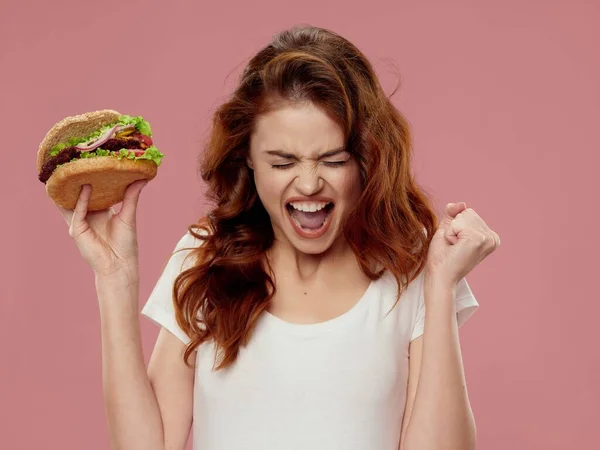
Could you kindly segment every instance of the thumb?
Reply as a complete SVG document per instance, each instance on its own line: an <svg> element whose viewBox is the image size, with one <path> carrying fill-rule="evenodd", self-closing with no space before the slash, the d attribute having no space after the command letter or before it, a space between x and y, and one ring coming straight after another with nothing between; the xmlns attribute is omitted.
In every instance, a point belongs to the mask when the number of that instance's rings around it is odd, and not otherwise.
<svg viewBox="0 0 600 450"><path fill-rule="evenodd" d="M445 208L444 215L441 220L438 227L448 229L452 221L456 216L466 208L466 202L460 202L458 203L448 203Z"/></svg>
<svg viewBox="0 0 600 450"><path fill-rule="evenodd" d="M451 223L457 215L461 212L466 209L466 202L459 202L457 203L448 203L445 208L444 215L440 221L438 230L446 240L453 244L457 242L457 238L452 231Z"/></svg>
<svg viewBox="0 0 600 450"><path fill-rule="evenodd" d="M135 226L137 206L141 192L148 182L148 180L138 180L128 186L125 192L122 208L119 212L120 219L131 226Z"/></svg>

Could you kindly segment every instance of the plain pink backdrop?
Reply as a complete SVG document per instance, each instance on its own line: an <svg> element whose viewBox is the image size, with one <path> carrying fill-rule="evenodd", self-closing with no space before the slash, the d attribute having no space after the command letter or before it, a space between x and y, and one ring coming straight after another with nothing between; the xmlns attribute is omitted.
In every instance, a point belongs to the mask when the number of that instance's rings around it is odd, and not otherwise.
<svg viewBox="0 0 600 450"><path fill-rule="evenodd" d="M421 185L433 195L438 212L450 201L465 201L502 237L502 247L467 276L481 307L460 333L471 400L476 417L480 450L529 449L559 450L598 448L600 411L599 300L598 294L600 125L599 3L591 1L366 1L238 2L70 1L0 1L0 122L2 141L0 191L2 198L0 312L0 447L8 449L107 449L108 443L102 397L99 317L92 274L68 236L66 225L35 176L36 149L47 129L64 116L106 107L147 118L153 126L155 143L166 155L156 180L147 186L140 201L141 302L145 301L171 249L187 225L206 210L195 164L214 109L230 91L244 63L279 30L304 22L333 29L353 41L372 61L388 94L393 90L399 72L403 83L393 100L411 121L415 138L414 170ZM159 329L142 317L144 349L148 357Z"/></svg>

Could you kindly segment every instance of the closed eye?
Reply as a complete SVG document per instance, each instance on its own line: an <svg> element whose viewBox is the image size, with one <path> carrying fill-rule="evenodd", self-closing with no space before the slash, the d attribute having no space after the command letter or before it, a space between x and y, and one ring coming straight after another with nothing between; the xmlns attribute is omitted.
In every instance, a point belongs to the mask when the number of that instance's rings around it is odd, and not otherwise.
<svg viewBox="0 0 600 450"><path fill-rule="evenodd" d="M347 161L334 161L324 162L324 165L328 167L338 167L343 166L349 161L345 160Z"/></svg>
<svg viewBox="0 0 600 450"><path fill-rule="evenodd" d="M349 161L345 160L347 161L331 161L323 162L324 165L328 167L340 167L345 165ZM283 170L291 168L294 164L295 163L288 163L284 164L271 164L271 167L275 169Z"/></svg>

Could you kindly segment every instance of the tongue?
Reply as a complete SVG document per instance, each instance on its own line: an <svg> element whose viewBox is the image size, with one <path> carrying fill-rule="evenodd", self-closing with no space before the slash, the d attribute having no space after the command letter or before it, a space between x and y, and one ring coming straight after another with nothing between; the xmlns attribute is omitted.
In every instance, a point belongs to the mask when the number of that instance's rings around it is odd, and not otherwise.
<svg viewBox="0 0 600 450"><path fill-rule="evenodd" d="M311 212L307 212L299 211L294 209L292 213L293 218L297 220L303 228L316 229L321 227L326 218L327 213L323 208L319 211Z"/></svg>

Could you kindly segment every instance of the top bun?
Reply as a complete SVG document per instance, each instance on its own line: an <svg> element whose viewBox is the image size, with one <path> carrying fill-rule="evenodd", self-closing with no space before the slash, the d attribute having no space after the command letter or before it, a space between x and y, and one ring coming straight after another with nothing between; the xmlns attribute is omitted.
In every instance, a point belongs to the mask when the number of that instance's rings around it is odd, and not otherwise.
<svg viewBox="0 0 600 450"><path fill-rule="evenodd" d="M84 137L104 126L112 123L116 123L121 115L118 111L108 109L104 109L67 117L58 122L49 130L40 144L37 156L37 172L40 172L45 162L51 157L50 154L51 149L57 144L65 142L74 137Z"/></svg>

